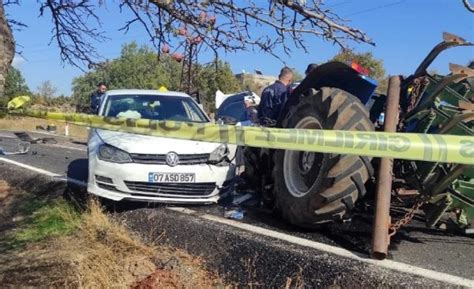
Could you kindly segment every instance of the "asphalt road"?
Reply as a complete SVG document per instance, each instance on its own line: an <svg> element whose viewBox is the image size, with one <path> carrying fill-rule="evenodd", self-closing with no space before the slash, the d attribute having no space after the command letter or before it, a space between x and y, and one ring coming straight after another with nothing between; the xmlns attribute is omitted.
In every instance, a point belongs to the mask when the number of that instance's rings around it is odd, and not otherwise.
<svg viewBox="0 0 474 289"><path fill-rule="evenodd" d="M387 273L385 268L379 272L366 264L361 268L360 262L342 258L334 258L327 254L319 254L318 262L314 262L310 249L304 247L242 231L228 226L212 224L209 220L197 217L204 215L222 217L224 209L221 205L186 207L194 212L188 216L178 212L132 204L126 206L121 214L136 230L149 232L154 223L167 232L166 242L183 247L203 256L224 254L240 259L234 270L236 275L246 275L242 268L242 257L255 255L255 251L272 257L273 261L262 265L268 267L266 273L255 272L255 275L275 274L276 270L281 270L281 263L288 259L287 268L278 274L279 277L260 276L257 280L265 280L266 285L270 279L281 283L286 272L297 272L303 263L305 272L311 276L314 285L328 284L323 277L327 275L333 276L327 280L341 280L340 285L350 285L350 281L340 277L342 272L359 278L362 271L365 277L373 284L384 285L390 284L389 280L403 280L394 284L413 286L440 286L418 277L397 276L398 273ZM474 238L456 235L448 235L442 232L425 228L421 220L417 220L402 230L392 241L388 259L419 267L470 279L474 277ZM372 218L368 212L359 211L350 222L328 226L315 231L307 231L292 227L276 216L264 210L247 207L245 217L240 223L249 225L279 233L346 249L362 256L369 256ZM76 180L87 181L87 169L86 148L84 144L74 143L65 138L56 137L58 144L32 144L28 155L4 156L6 158ZM7 151L16 150L18 140L11 133L0 133L0 147ZM221 241L220 251L208 252L203 244ZM219 271L228 270L229 264L214 264ZM324 269L322 264L332 264L331 270ZM182 230L178 224L186 224L187 230ZM233 251L236 243L241 244L238 251ZM316 278L321 272L325 272L320 278ZM201 230L203 225L208 230ZM201 227L196 225L191 223L199 223ZM163 213L168 217L163 219ZM169 216L174 216L169 222ZM234 276L232 280L240 279ZM31 135L37 137L41 135Z"/></svg>

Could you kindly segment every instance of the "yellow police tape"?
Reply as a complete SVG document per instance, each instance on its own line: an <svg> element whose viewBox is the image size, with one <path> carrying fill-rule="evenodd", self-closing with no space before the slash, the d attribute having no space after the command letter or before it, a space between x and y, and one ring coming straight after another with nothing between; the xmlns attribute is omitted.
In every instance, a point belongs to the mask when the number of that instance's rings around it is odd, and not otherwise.
<svg viewBox="0 0 474 289"><path fill-rule="evenodd" d="M21 115L52 120L57 120L94 128L152 136L191 140L242 145L254 147L318 152L323 153L349 154L365 156L412 160L421 160L435 162L444 162L474 165L474 136L399 133L349 131L296 129L286 129L221 125L206 123L194 123L171 121L158 121L143 119L122 119L83 114L71 114L34 111L16 112Z"/></svg>

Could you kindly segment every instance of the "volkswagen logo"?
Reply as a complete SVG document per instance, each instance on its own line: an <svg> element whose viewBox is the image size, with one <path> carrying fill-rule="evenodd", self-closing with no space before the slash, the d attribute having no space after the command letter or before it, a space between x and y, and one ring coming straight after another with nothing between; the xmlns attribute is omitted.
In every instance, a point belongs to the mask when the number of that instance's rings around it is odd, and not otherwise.
<svg viewBox="0 0 474 289"><path fill-rule="evenodd" d="M166 162L169 166L173 167L178 165L179 163L179 159L178 155L174 152L169 152L166 156Z"/></svg>

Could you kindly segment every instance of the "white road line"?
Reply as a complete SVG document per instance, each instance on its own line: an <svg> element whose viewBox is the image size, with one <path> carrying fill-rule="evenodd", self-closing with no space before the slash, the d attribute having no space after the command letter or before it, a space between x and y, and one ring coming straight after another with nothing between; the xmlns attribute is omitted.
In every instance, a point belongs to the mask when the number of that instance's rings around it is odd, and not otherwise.
<svg viewBox="0 0 474 289"><path fill-rule="evenodd" d="M62 175L55 173L51 172L43 169L28 165L9 159L2 157L0 157L0 161L1 161L18 166L32 171L37 173L45 175L51 177L59 177Z"/></svg>
<svg viewBox="0 0 474 289"><path fill-rule="evenodd" d="M198 217L207 220L227 225L247 231L252 233L274 238L294 244L311 248L343 257L374 265L388 269L419 276L430 279L453 284L459 286L474 287L474 281L469 279L431 270L392 260L376 260L368 258L368 256L354 252L338 247L294 236L253 225L239 222L212 215L205 214L201 215L196 211L187 208L175 207L169 207L166 209Z"/></svg>
<svg viewBox="0 0 474 289"><path fill-rule="evenodd" d="M294 244L314 249L365 263L400 272L414 275L459 286L474 288L474 280L469 279L445 273L427 269L391 260L377 260L371 259L364 255L360 254L338 247L290 235L249 224L239 222L208 214L199 215L198 212L190 209L178 207L168 207L167 209L181 213L194 216L206 220L230 226L256 234L273 238L288 242ZM59 181L70 181L83 186L88 185L84 182L65 177L55 173L8 159L0 157L0 161L12 164L32 171L52 177Z"/></svg>
<svg viewBox="0 0 474 289"><path fill-rule="evenodd" d="M85 148L74 146L70 146L58 144L45 144L39 143L40 145L45 146L52 146L67 149L69 149L81 151L87 151L87 149ZM45 135L47 136L59 138L67 138L67 137L59 135L44 132L32 131L28 131L29 133ZM11 138L16 138L18 137L12 133L14 132L10 132L6 131L7 134L3 133L0 133L0 137ZM13 135L8 135L8 133L10 133Z"/></svg>
<svg viewBox="0 0 474 289"><path fill-rule="evenodd" d="M75 184L81 186L87 187L87 183L82 181L70 178L66 176L62 175L39 168L21 163L13 160L2 157L0 157L0 161L18 166L31 171L51 177L53 180L60 181L70 182Z"/></svg>

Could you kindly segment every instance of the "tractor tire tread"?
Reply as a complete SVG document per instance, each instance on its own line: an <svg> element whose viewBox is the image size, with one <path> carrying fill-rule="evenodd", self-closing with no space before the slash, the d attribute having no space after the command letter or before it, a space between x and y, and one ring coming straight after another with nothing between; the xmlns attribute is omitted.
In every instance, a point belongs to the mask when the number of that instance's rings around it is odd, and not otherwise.
<svg viewBox="0 0 474 289"><path fill-rule="evenodd" d="M288 192L283 192L287 189L283 177L283 169L278 164L284 154L274 153L273 179L275 180L274 193L276 201L276 207L289 222L300 226L312 228L324 223L342 220L354 206L357 200L366 194L365 183L374 175L374 170L371 164L371 157L351 155L326 154L324 177L315 191L313 196L305 203L301 200L294 200L293 204ZM300 111L311 107L324 122L323 129L332 129L362 131L374 131L374 126L370 120L368 111L356 97L340 89L324 87L311 95L305 94L300 102L289 108L288 113L282 121L283 127L289 128L288 124L294 122L293 118L304 117Z"/></svg>

